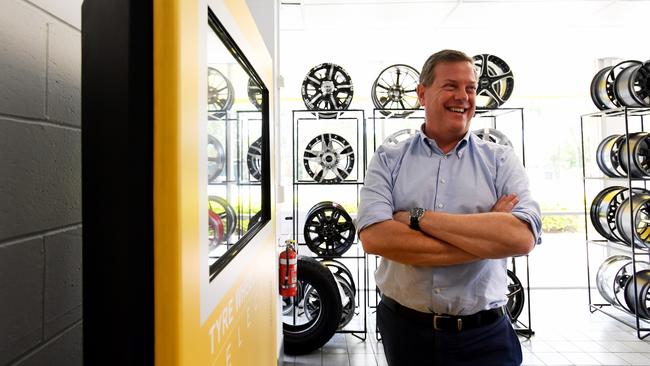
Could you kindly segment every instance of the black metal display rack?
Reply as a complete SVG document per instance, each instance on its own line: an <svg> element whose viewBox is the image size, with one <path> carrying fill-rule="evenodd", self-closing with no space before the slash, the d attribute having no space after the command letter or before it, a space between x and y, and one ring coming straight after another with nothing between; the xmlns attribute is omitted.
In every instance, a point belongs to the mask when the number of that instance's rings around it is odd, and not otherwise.
<svg viewBox="0 0 650 366"><path fill-rule="evenodd" d="M367 292L368 284L366 255L356 237L349 250L337 257L322 257L312 252L307 245L303 231L306 217L310 208L322 201L333 201L341 204L354 219L359 201L359 190L363 183L366 163L365 117L363 110L328 111L306 110L293 110L292 138L293 144L292 154L293 168L293 236L296 241L298 253L320 259L333 259L345 265L354 276L355 285L355 315L349 323L337 332L350 334L365 341L367 332L367 301L362 292ZM327 140L332 139L338 144L349 144L353 151L354 159L352 169L344 169L345 173L331 179L314 170L305 152L308 146L312 149L324 149L323 137L327 133ZM332 154L333 161L340 158Z"/></svg>
<svg viewBox="0 0 650 366"><path fill-rule="evenodd" d="M624 134L628 162L634 161L631 150L629 135L635 132L647 132L645 123L650 115L650 108L633 108L623 107L614 109L581 115L581 147L585 221L585 238L587 257L587 272L589 307L591 313L599 312L611 317L635 330L639 339L646 338L650 333L650 319L640 318L638 310L633 314L618 303L609 303L596 289L592 288L592 279L597 279L597 266L592 265L594 261L602 262L605 258L613 254L623 254L631 257L632 268L631 283L634 287L634 293L638 294L637 273L641 262L650 262L650 248L631 244L634 240L634 232L627 233L632 240L625 242L608 240L597 232L588 219L591 213L591 204L598 191L613 185L624 187L628 189L637 187L648 189L648 177L642 178L634 178L629 175L614 178L606 176L598 167L597 158L598 144L607 136L613 134ZM630 232L637 228L633 207L630 207ZM647 306L645 299L640 306Z"/></svg>
<svg viewBox="0 0 650 366"><path fill-rule="evenodd" d="M423 109L373 109L372 117L367 125L366 135L371 136L372 142L367 144L367 156L372 156L374 152L382 143L400 141L415 130L419 130L425 118ZM507 108L489 109L477 108L470 130L489 128L497 129L510 137L519 137L511 140L513 147L525 167L524 108ZM526 337L530 337L535 334L531 327L531 307L529 266L528 255L509 259L509 269L520 278L523 271L518 270L517 262L525 259L525 280L523 285L526 292L527 323L521 320L521 316L514 321L513 325L517 333ZM370 308L375 308L379 301L379 290L372 283L374 295L368 291L366 300ZM368 262L373 264L372 268L377 268L379 261L378 256L369 256ZM371 278L369 267L367 277Z"/></svg>

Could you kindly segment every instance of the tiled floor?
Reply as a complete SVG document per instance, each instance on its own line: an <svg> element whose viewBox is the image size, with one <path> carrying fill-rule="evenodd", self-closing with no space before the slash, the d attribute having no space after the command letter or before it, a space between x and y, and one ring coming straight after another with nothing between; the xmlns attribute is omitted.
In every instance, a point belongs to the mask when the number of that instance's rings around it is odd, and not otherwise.
<svg viewBox="0 0 650 366"><path fill-rule="evenodd" d="M588 311L588 299L586 290L531 290L531 328L536 334L529 339L520 337L524 354L524 365L650 365L650 340L638 340L635 330L599 312L592 314ZM381 342L377 342L374 326L375 319L373 309L368 309L368 334L364 342L349 334L337 334L322 348L310 354L301 356L285 356L285 365L326 365L347 366L386 365ZM521 319L526 320L526 311L521 315Z"/></svg>

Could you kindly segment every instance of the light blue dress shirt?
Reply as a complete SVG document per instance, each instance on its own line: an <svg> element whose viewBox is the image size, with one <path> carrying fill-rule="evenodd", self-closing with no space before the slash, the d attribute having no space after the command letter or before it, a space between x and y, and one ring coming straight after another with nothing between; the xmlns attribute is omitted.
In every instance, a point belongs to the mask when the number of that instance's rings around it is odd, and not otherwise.
<svg viewBox="0 0 650 366"><path fill-rule="evenodd" d="M361 192L356 228L360 231L372 224L392 219L393 212L419 207L434 211L462 214L489 212L499 197L512 193L518 194L519 202L511 213L529 224L537 244L541 240L541 217L539 205L532 199L527 176L521 163L511 148L482 140L470 132L446 155L441 151L434 140L429 138L420 130L416 135L396 145L385 144L379 147L369 165ZM466 315L507 304L506 259L487 259L471 263L440 267L408 265L382 258L375 274L376 282L382 293L394 299L403 305L424 312L433 312L460 315Z"/></svg>

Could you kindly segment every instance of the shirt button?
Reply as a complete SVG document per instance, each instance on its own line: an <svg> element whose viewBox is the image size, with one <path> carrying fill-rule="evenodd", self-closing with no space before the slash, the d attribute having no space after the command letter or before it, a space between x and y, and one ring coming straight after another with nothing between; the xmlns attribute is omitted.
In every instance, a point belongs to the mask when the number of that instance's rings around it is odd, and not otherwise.
<svg viewBox="0 0 650 366"><path fill-rule="evenodd" d="M444 204L440 203L438 203L437 206L439 208L443 208L444 206Z"/></svg>
<svg viewBox="0 0 650 366"><path fill-rule="evenodd" d="M447 181L443 178L441 178L441 184L445 184L446 182Z"/></svg>
<svg viewBox="0 0 650 366"><path fill-rule="evenodd" d="M446 160L447 158L448 160L448 155L445 155L443 158Z"/></svg>

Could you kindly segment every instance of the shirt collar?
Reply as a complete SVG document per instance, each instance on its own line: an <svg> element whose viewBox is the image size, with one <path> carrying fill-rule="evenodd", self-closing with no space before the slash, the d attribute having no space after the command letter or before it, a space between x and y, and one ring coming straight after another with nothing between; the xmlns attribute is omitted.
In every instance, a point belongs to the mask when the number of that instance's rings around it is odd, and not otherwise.
<svg viewBox="0 0 650 366"><path fill-rule="evenodd" d="M430 156L434 153L440 155L445 155L442 151L438 146L436 141L426 136L424 132L425 123L423 123L420 128L418 132L420 141L429 148ZM452 150L458 158L461 158L467 145L468 144L471 132L468 130L461 140L457 144Z"/></svg>

